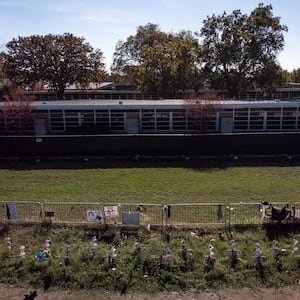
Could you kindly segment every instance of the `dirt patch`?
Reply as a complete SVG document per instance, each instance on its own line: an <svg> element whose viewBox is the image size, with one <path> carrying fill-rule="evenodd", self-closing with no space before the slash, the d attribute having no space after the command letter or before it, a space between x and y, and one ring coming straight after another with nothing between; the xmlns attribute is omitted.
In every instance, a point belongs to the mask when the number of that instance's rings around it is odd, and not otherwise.
<svg viewBox="0 0 300 300"><path fill-rule="evenodd" d="M246 288L234 289L230 288L218 291L188 292L181 293L173 292L166 292L153 295L139 294L131 294L123 295L99 291L86 292L80 291L50 291L44 292L40 290L36 290L37 296L34 298L29 298L28 300L88 300L90 299L95 300L148 300L191 300L195 299L208 300L255 300L298 300L300 297L300 286L293 286L295 287L282 288L278 289L274 288L266 288L252 289ZM21 300L26 299L24 295L29 295L34 289L19 288L11 286L0 286L0 300Z"/></svg>

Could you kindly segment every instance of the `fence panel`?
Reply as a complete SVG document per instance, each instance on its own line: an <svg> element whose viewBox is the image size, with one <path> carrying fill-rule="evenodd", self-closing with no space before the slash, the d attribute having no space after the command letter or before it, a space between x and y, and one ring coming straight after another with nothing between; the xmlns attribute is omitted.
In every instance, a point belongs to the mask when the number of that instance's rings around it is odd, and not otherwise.
<svg viewBox="0 0 300 300"><path fill-rule="evenodd" d="M167 224L172 225L178 225L213 224L220 224L224 223L224 213L225 205L220 203L218 204L174 204L168 205L165 211L166 216L165 219Z"/></svg>
<svg viewBox="0 0 300 300"><path fill-rule="evenodd" d="M172 204L163 206L159 204L132 204L134 203L109 204L70 202L47 202L42 204L39 202L20 202L0 201L0 222L9 223L40 223L45 220L55 223L84 224L91 224L96 223L103 224L107 224L166 225L190 225L213 224L219 225L250 224L263 224L262 218L263 214L261 203L232 203L229 205L219 203L209 204ZM280 208L285 206L288 202L272 203L273 206ZM295 202L296 207L300 206L300 202Z"/></svg>
<svg viewBox="0 0 300 300"><path fill-rule="evenodd" d="M41 223L43 214L42 213L42 206L40 202L19 202L7 201L3 201L2 203L1 201L0 214L0 221L2 222L31 223Z"/></svg>
<svg viewBox="0 0 300 300"><path fill-rule="evenodd" d="M43 204L44 212L44 220L50 220L54 223L67 223L76 224L103 223L103 210L102 206L97 203L93 203L59 202L47 202Z"/></svg>
<svg viewBox="0 0 300 300"><path fill-rule="evenodd" d="M158 204L127 204L121 203L123 204L112 204L103 206L104 215L105 223L108 224L126 224L124 217L126 217L129 221L127 224L135 223L133 222L137 221L132 218L132 223L130 220L130 215L132 214L138 215L138 224L143 225L149 225L147 224L155 225L162 224L162 206Z"/></svg>
<svg viewBox="0 0 300 300"><path fill-rule="evenodd" d="M246 224L244 225L251 224L261 224L263 220L261 219L263 218L262 203L246 203L240 202L242 203L232 203L228 208L226 212L226 218L227 218L226 222L232 224ZM273 206L281 208L288 204L290 208L290 206L288 202L275 202L277 203L272 203Z"/></svg>
<svg viewBox="0 0 300 300"><path fill-rule="evenodd" d="M130 215L132 213L138 214L138 224L142 225L153 224L151 225L161 224L162 213L160 205L154 204L112 204L86 203L56 202L47 202L43 204L44 212L44 220L50 220L54 223L93 224L91 223L119 224L124 224L124 219L123 221L124 214ZM127 224L130 224L130 218Z"/></svg>
<svg viewBox="0 0 300 300"><path fill-rule="evenodd" d="M232 203L231 205L227 207L226 216L227 220L226 221L231 224L261 224L262 222L262 205L259 203Z"/></svg>

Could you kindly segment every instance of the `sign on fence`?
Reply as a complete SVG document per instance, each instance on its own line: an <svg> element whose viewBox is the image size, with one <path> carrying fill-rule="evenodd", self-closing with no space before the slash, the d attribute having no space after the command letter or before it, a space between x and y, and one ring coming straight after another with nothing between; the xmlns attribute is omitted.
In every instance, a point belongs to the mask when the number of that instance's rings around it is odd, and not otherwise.
<svg viewBox="0 0 300 300"><path fill-rule="evenodd" d="M104 206L104 214L106 218L114 218L118 217L118 206L116 205L112 206Z"/></svg>
<svg viewBox="0 0 300 300"><path fill-rule="evenodd" d="M7 202L5 203L6 207L6 211L7 219L8 220L18 221L19 220L17 211L17 207L15 202Z"/></svg>
<svg viewBox="0 0 300 300"><path fill-rule="evenodd" d="M140 220L139 219L140 213L138 212L123 212L122 215L122 222L123 224L132 225L138 225L140 224Z"/></svg>
<svg viewBox="0 0 300 300"><path fill-rule="evenodd" d="M101 223L102 219L102 215L101 211L96 211L88 210L87 213L87 221L90 222Z"/></svg>

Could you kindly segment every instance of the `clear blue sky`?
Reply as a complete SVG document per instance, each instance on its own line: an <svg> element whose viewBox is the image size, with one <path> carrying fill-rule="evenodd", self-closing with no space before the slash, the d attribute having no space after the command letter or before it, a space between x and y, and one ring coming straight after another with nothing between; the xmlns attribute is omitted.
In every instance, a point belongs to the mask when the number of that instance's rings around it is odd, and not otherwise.
<svg viewBox="0 0 300 300"><path fill-rule="evenodd" d="M300 67L300 0L271 0L267 1L243 0L124 0L15 0L0 0L0 46L4 47L5 43L19 36L28 36L36 34L62 34L66 32L82 37L95 48L101 49L104 54L107 70L110 66L115 46L119 40L125 41L128 36L135 34L138 26L153 23L160 25L161 30L167 32L184 30L199 31L202 26L203 20L214 13L221 14L225 11L229 14L235 9L239 9L244 13L249 13L261 2L273 5L273 15L281 17L281 23L288 26L289 30L285 35L285 47L278 58L282 67L290 71Z"/></svg>

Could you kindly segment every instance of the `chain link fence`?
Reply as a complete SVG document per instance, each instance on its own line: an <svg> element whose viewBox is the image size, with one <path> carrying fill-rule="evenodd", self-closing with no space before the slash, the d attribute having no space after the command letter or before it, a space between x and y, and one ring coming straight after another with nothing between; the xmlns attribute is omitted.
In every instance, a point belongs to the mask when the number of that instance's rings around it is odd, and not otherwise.
<svg viewBox="0 0 300 300"><path fill-rule="evenodd" d="M262 203L236 203L226 204L222 203L186 204L168 204L164 205L156 204L141 204L111 203L107 204L93 203L69 202L24 202L0 201L0 223L35 224L46 222L57 224L102 224L133 225L158 225L195 226L203 224L229 225L246 224L262 224ZM275 206L282 207L289 203L271 203ZM298 207L300 203L292 203Z"/></svg>

